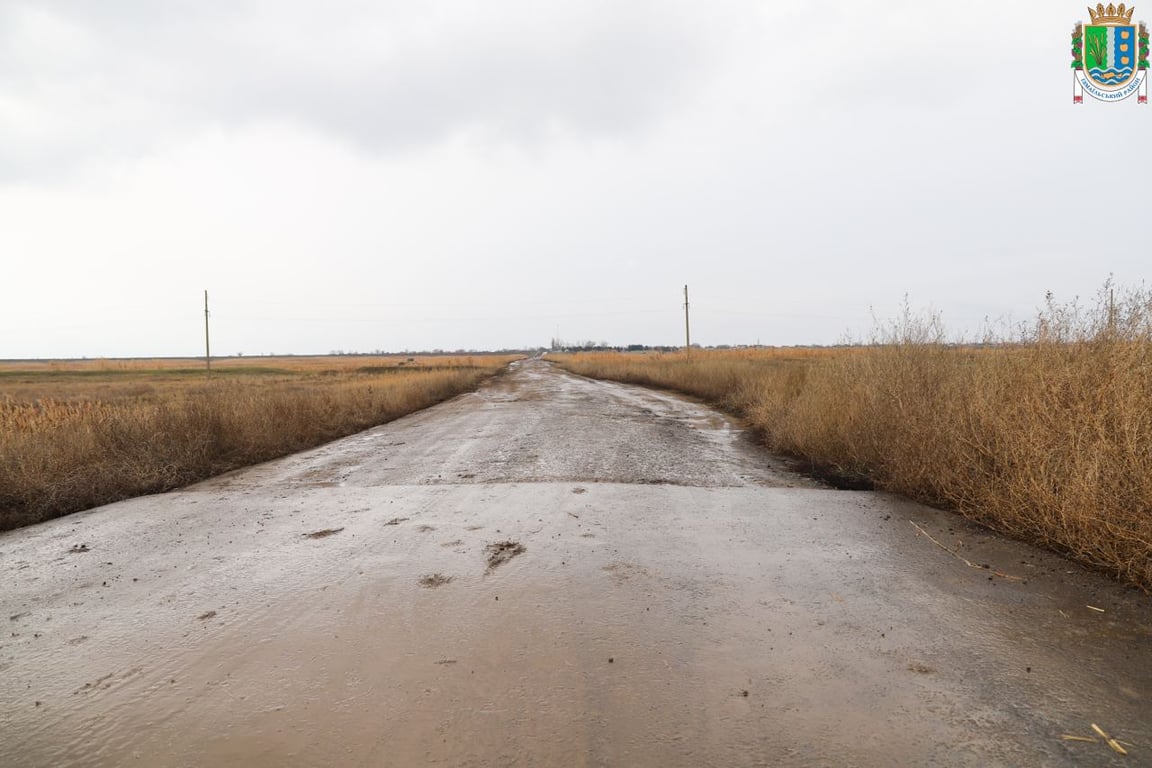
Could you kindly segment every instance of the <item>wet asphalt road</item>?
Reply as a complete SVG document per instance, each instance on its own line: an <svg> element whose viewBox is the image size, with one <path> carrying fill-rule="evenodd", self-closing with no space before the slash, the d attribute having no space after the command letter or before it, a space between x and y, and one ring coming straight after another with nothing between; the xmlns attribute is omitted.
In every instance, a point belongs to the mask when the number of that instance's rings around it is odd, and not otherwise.
<svg viewBox="0 0 1152 768"><path fill-rule="evenodd" d="M764 453L726 417L677 397L570 375L528 360L479 392L310 452L225 476L178 492L124 502L0 536L0 766L1152 766L1152 601L1059 559L966 525L953 516L887 495L820 488ZM1129 747L1125 758L1101 743L1062 740L1064 734L1091 737L1094 722ZM525 552L490 568L486 546L511 539ZM972 568L922 535L912 524L979 566Z"/></svg>

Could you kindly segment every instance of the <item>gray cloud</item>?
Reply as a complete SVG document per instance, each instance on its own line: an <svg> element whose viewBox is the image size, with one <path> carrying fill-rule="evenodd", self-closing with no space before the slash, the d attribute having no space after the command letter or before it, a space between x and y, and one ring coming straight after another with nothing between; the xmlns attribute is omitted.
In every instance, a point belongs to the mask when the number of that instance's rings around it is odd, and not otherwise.
<svg viewBox="0 0 1152 768"><path fill-rule="evenodd" d="M0 17L0 131L0 173L42 172L111 153L137 154L171 137L211 126L287 121L331 134L363 147L383 149L435 142L462 130L478 130L510 140L538 141L557 131L609 136L644 130L699 73L709 42L687 4L649 0L619 3L555 2L544 5L523 0L423 3L409 12L409 4L328 3L299 8L288 4L232 3L207 10L206 4L120 2L49 2L5 4Z"/></svg>

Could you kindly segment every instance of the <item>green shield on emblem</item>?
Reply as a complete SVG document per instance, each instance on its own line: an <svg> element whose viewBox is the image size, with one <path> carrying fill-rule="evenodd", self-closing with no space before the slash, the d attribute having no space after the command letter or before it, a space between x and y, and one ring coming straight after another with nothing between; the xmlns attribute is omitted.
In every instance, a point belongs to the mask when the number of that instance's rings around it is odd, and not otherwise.
<svg viewBox="0 0 1152 768"><path fill-rule="evenodd" d="M1084 28L1084 54L1083 65L1085 73L1095 82L1107 88L1118 88L1132 79L1136 71L1138 49L1136 31L1134 26L1091 25Z"/></svg>

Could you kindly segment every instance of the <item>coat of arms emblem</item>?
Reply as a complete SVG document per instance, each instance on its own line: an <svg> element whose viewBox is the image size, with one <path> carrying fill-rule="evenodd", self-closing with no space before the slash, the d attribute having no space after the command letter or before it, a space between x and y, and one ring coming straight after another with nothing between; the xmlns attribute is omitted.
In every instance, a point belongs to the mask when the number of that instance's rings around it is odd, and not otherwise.
<svg viewBox="0 0 1152 768"><path fill-rule="evenodd" d="M1138 103L1147 104L1147 87L1149 44L1148 30L1143 22L1132 24L1135 7L1127 8L1123 2L1119 5L1099 3L1095 8L1088 8L1092 23L1086 26L1078 22L1072 34L1072 67L1074 71L1074 103L1083 103L1084 92L1101 101L1121 101L1137 93Z"/></svg>

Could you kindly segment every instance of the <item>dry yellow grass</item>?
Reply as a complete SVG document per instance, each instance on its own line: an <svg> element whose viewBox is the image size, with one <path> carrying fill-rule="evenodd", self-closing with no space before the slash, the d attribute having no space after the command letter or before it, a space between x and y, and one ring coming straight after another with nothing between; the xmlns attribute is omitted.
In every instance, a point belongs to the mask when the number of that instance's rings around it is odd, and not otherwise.
<svg viewBox="0 0 1152 768"><path fill-rule="evenodd" d="M1033 323L992 344L946 345L937 318L906 316L880 332L872 345L814 352L791 350L722 351L672 355L583 354L553 358L577 373L673 389L699 396L746 418L772 449L799 458L823 473L862 480L931 504L954 509L997 530L1050 548L1146 588L1152 587L1152 293L1135 290L1118 299L1114 310L1106 300L1094 309L1051 305Z"/></svg>
<svg viewBox="0 0 1152 768"><path fill-rule="evenodd" d="M267 358L216 362L210 382L194 361L132 360L0 364L0 530L25 525L124 498L172 489L228 470L278 457L380 424L465 392L506 365L514 357L477 355L452 357Z"/></svg>

